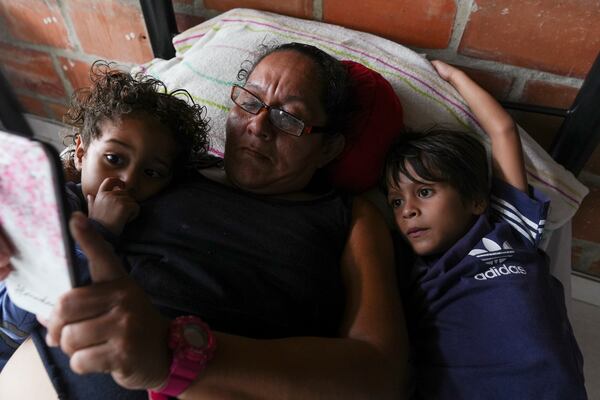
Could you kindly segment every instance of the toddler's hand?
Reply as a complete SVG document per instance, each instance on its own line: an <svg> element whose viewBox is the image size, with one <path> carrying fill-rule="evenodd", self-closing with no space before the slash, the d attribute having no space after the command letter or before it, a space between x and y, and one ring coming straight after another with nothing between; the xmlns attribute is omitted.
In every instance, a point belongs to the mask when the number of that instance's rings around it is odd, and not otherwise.
<svg viewBox="0 0 600 400"><path fill-rule="evenodd" d="M126 223L137 217L139 210L139 205L124 188L124 183L117 178L106 178L101 184L95 197L88 195L88 216L102 224L107 229L116 235L120 235Z"/></svg>

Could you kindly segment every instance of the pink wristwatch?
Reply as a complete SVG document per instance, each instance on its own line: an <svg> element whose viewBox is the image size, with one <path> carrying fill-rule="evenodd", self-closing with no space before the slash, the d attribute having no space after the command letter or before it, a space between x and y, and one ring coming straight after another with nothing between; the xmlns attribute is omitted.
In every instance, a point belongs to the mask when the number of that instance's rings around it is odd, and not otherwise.
<svg viewBox="0 0 600 400"><path fill-rule="evenodd" d="M208 326L200 318L193 316L182 316L172 320L169 330L169 347L172 351L173 356L169 374L166 381L160 389L154 390L148 390L149 400L167 400L169 396L175 397L182 393L196 378L200 372L204 370L209 360L213 357L216 347L216 342L214 337Z"/></svg>

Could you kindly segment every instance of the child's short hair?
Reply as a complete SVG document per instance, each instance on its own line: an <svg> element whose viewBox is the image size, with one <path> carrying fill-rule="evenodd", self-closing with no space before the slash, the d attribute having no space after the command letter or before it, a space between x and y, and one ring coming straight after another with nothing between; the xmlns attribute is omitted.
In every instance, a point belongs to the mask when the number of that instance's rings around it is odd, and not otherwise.
<svg viewBox="0 0 600 400"><path fill-rule="evenodd" d="M193 156L203 156L208 148L208 119L204 117L206 109L194 102L189 92L183 89L168 92L166 86L162 81L140 74L133 76L128 73L116 69L108 62L99 60L93 63L90 72L92 87L77 90L72 96L70 106L63 118L64 122L74 127L73 133L65 136L73 141L79 134L84 144L88 145L92 139L98 138L101 134L101 123L107 120L116 121L124 117L134 117L153 118L168 128L176 144L179 152L175 160L174 169L179 169L191 160Z"/></svg>
<svg viewBox="0 0 600 400"><path fill-rule="evenodd" d="M412 182L419 182L423 180L433 182L446 182L456 189L464 200L483 200L488 198L489 188L489 181L487 155L486 150L482 143L474 137L466 133L440 129L436 129L425 132L403 132L389 150L385 165L384 186L386 190L390 187L399 186L400 174L407 176ZM413 176L407 169L407 165L411 166L417 176Z"/></svg>

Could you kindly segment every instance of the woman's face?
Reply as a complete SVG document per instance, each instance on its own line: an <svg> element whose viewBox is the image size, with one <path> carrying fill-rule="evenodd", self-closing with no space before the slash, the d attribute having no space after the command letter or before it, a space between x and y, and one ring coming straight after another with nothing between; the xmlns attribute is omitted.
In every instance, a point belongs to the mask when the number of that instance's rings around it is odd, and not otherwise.
<svg viewBox="0 0 600 400"><path fill-rule="evenodd" d="M228 179L237 187L251 192L265 194L284 194L299 191L305 188L318 168L328 163L340 152L343 146L335 145L335 140L325 140L322 133L310 133L297 137L283 132L274 127L269 121L267 109L263 109L255 116L234 105L228 117L226 128L225 167ZM267 56L256 66L244 86L268 105L283 109L304 121L307 126L324 126L327 120L320 98L320 85L317 79L318 75L316 64L308 57L294 51L280 51Z"/></svg>

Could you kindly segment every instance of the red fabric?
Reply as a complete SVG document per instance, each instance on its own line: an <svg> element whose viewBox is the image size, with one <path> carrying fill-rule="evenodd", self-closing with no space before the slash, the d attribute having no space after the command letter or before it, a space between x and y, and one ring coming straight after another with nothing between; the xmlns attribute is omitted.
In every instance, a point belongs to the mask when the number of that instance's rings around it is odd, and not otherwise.
<svg viewBox="0 0 600 400"><path fill-rule="evenodd" d="M382 172L386 154L393 140L400 134L403 123L403 113L401 104L391 85L383 76L359 63L351 61L341 61L347 66L351 83L351 92L356 100L356 112L349 124L352 130L346 136L346 145L343 152L328 168L328 173L332 183L337 188L354 193L360 193L376 185Z"/></svg>

